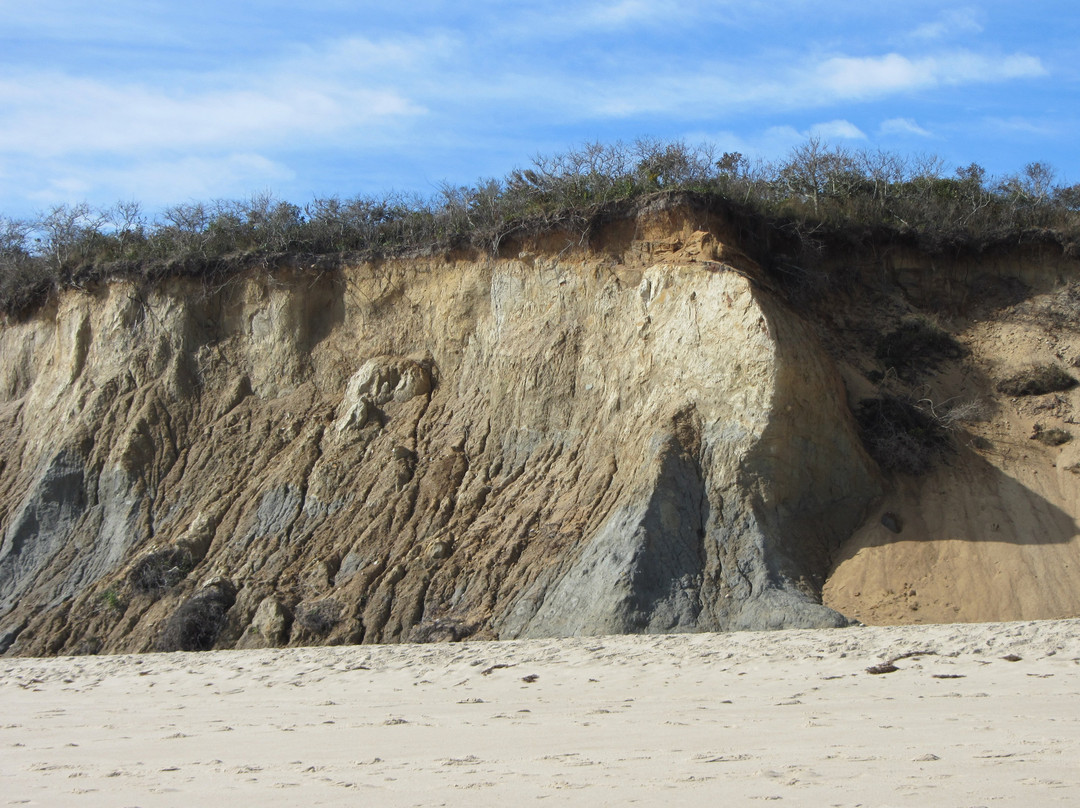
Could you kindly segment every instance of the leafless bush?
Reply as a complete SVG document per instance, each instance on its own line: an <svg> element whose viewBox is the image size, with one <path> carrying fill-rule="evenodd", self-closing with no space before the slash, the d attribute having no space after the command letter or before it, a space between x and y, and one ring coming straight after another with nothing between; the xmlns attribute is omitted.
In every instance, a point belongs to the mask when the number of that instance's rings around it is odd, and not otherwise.
<svg viewBox="0 0 1080 808"><path fill-rule="evenodd" d="M165 547L153 551L141 557L128 573L127 580L134 591L140 594L158 595L181 581L192 571L194 564L189 551L171 547Z"/></svg>
<svg viewBox="0 0 1080 808"><path fill-rule="evenodd" d="M1015 397L1042 395L1067 390L1077 385L1077 381L1060 367L1052 364L1044 364L1029 368L1002 381L998 385L998 391Z"/></svg>
<svg viewBox="0 0 1080 808"><path fill-rule="evenodd" d="M107 218L86 203L81 203L73 206L61 205L53 207L33 224L34 230L40 234L36 241L36 251L56 270L60 270L75 260L92 258L90 246L101 239L101 230Z"/></svg>
<svg viewBox="0 0 1080 808"><path fill-rule="evenodd" d="M185 600L168 619L157 641L157 651L204 651L212 648L227 620L227 613L235 601L235 589L226 581L205 586Z"/></svg>
<svg viewBox="0 0 1080 808"><path fill-rule="evenodd" d="M986 421L990 415L990 411L985 402L975 399L948 402L935 406L928 400L922 401L942 428L950 431L958 429L964 424L974 423Z"/></svg>
<svg viewBox="0 0 1080 808"><path fill-rule="evenodd" d="M930 470L940 455L951 446L947 425L924 404L893 396L862 400L855 413L865 448L882 469L914 475L923 474Z"/></svg>

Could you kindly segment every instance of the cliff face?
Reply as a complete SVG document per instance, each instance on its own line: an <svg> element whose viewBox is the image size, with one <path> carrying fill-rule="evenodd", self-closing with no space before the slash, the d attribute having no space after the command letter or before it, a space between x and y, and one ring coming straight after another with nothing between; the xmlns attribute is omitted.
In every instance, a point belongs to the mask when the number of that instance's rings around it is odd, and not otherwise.
<svg viewBox="0 0 1080 808"><path fill-rule="evenodd" d="M0 650L24 654L539 636L839 625L846 620L820 598L852 615L886 606L897 544L877 535L883 509L916 509L923 494L887 481L862 446L851 408L861 370L825 344L857 326L847 322L829 333L781 301L720 221L668 210L611 226L588 250L562 251L524 243L513 258L450 257L363 264L319 275L296 266L236 277L220 286L174 278L147 290L125 281L63 294L47 308L0 331ZM1050 514L1062 559L1076 555L1075 521L1065 506ZM908 521L906 541L923 528L921 553L936 552L930 525ZM1031 508L1047 503L1044 494L1031 493Z"/></svg>
<svg viewBox="0 0 1080 808"><path fill-rule="evenodd" d="M1073 381L1080 378L1080 266L1052 251L1018 249L1011 254L981 257L953 266L935 266L925 258L907 257L904 268L885 280L892 284L889 295L877 294L878 308L849 307L841 336L889 322L914 305L939 310L938 322L953 332L964 355L940 363L900 383L940 414L954 406L967 416L950 424L952 446L926 474L893 476L865 522L842 547L823 593L825 602L849 616L871 623L1027 620L1080 615L1080 390ZM872 364L859 355L839 363L852 401L872 393L865 372ZM1049 368L1063 372L1072 385L1014 389L1015 380Z"/></svg>

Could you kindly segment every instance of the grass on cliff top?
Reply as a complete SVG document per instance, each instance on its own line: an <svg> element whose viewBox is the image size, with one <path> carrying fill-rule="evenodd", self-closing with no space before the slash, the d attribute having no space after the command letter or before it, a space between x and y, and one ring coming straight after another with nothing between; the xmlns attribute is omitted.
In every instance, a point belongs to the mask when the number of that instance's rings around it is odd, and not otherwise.
<svg viewBox="0 0 1080 808"><path fill-rule="evenodd" d="M97 210L86 204L56 206L27 221L0 216L0 310L10 316L31 310L59 288L82 285L107 276L152 278L170 275L221 276L273 255L294 254L368 258L465 247L497 254L508 238L548 231L568 232L584 242L595 225L657 194L690 193L695 202L736 214L776 258L771 264L797 274L832 248L904 241L932 254L982 249L994 244L1036 240L1058 242L1069 256L1080 253L1080 185L1057 186L1053 171L1043 163L1030 163L1020 173L994 179L975 163L950 172L936 156L908 159L891 153L850 151L812 138L778 161L752 161L737 153L716 154L710 147L643 139L630 144L589 144L551 157L537 156L528 168L469 186L445 185L431 198L398 194L317 199L303 207L262 194L243 200L175 205L149 220L135 201Z"/></svg>

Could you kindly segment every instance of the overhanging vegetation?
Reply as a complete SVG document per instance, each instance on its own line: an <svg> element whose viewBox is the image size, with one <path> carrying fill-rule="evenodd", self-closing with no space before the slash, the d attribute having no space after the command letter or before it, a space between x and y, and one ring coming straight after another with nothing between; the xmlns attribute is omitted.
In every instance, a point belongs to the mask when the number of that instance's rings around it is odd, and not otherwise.
<svg viewBox="0 0 1080 808"><path fill-rule="evenodd" d="M808 262L826 243L910 240L929 253L981 248L1001 241L1056 240L1069 255L1080 253L1080 185L1058 186L1053 170L1042 163L1030 163L1019 173L994 180L976 163L950 172L939 157L906 158L887 152L851 151L811 139L780 161L752 161L737 153L718 154L709 147L644 139L628 144L589 144L551 157L537 156L528 168L466 186L445 185L431 198L402 194L316 199L302 208L264 193L242 200L189 203L167 208L150 220L134 201L99 210L85 204L56 206L29 221L0 217L0 309L9 314L28 310L57 289L111 275L151 277L172 274L211 274L244 264L223 259L291 253L369 257L396 255L413 251L467 247L497 252L508 237L558 228L586 235L596 220L620 206L657 193L689 192L749 217L798 246L794 261Z"/></svg>

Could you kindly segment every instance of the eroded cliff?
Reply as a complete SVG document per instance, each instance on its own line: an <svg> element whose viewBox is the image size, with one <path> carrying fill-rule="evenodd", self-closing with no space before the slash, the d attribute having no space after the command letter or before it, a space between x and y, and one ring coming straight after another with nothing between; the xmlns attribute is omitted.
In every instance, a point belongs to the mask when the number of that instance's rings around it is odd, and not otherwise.
<svg viewBox="0 0 1080 808"><path fill-rule="evenodd" d="M913 573L892 570L908 542L948 560L930 519L910 515L939 493L934 484L884 476L863 446L852 411L870 354L842 344L864 325L855 315L832 325L783 301L722 219L688 209L638 211L583 246L539 238L497 258L463 255L356 264L321 273L293 264L235 276L219 285L179 277L148 287L122 280L64 293L41 311L0 331L0 530L0 649L25 654L540 636L840 625L845 614L871 620ZM1052 518L1055 569L1077 556L1074 476L1062 468ZM934 474L979 468L1037 511L1050 500L966 445ZM1017 602L1011 616L1057 616L1080 605L1071 594L1045 607ZM883 511L904 510L907 534L879 536ZM935 615L932 597L915 616L905 589L903 620ZM1070 587L1074 574L1060 571L1053 585Z"/></svg>

